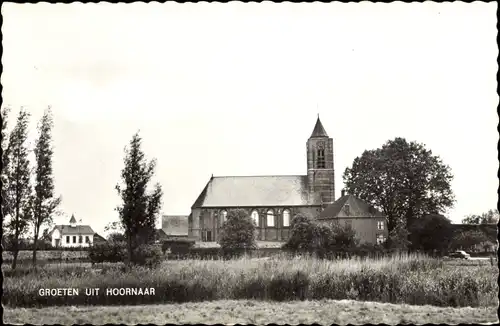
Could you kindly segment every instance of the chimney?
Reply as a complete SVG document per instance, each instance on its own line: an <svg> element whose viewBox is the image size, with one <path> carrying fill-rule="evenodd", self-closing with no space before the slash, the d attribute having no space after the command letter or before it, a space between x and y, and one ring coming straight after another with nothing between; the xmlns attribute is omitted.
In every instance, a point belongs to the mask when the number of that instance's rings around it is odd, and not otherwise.
<svg viewBox="0 0 500 326"><path fill-rule="evenodd" d="M345 189L342 189L341 192L341 197L345 196L346 194L346 193Z"/></svg>

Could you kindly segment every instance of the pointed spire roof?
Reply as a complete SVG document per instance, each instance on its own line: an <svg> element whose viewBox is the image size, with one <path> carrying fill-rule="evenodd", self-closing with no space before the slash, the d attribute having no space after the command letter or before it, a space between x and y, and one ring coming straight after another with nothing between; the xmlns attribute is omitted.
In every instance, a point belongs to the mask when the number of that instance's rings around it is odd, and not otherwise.
<svg viewBox="0 0 500 326"><path fill-rule="evenodd" d="M318 117L313 131L310 138L319 137L328 137L328 135L325 130L321 122L318 113Z"/></svg>
<svg viewBox="0 0 500 326"><path fill-rule="evenodd" d="M71 223L69 224L76 224L76 220L74 216L74 214L72 214L71 218L69 222Z"/></svg>

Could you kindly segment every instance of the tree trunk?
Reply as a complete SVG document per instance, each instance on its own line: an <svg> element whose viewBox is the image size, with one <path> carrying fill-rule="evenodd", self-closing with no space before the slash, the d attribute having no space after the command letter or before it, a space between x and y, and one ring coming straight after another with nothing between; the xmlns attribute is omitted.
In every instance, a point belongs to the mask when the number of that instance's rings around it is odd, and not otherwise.
<svg viewBox="0 0 500 326"><path fill-rule="evenodd" d="M14 239L13 248L13 257L12 266L12 270L16 269L17 263L17 261L19 249L18 245L19 239L17 231Z"/></svg>
<svg viewBox="0 0 500 326"><path fill-rule="evenodd" d="M16 214L15 223L16 221L14 238L13 251L13 255L12 270L16 269L19 249L19 232L20 234L19 227L20 209L19 204L19 200L16 204Z"/></svg>
<svg viewBox="0 0 500 326"><path fill-rule="evenodd" d="M32 263L35 268L36 268L37 256L37 247L38 239L38 235L39 234L35 233L34 240L33 257Z"/></svg>
<svg viewBox="0 0 500 326"><path fill-rule="evenodd" d="M127 261L127 265L130 266L131 266L132 260L132 238L130 234L128 234L128 245L127 256L128 254Z"/></svg>

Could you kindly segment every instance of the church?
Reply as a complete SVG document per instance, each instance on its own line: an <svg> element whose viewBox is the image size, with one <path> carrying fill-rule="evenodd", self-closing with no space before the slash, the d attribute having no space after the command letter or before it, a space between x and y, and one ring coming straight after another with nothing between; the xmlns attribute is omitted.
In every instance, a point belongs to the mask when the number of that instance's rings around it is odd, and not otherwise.
<svg viewBox="0 0 500 326"><path fill-rule="evenodd" d="M307 174L303 175L236 176L212 176L192 206L188 221L188 236L199 241L210 242L218 240L220 229L227 216L228 209L244 209L253 220L256 226L256 241L286 241L289 236L289 230L292 217L299 213L324 223L337 222L348 223L356 230L358 237L372 243L384 241L387 235L384 226L385 218L382 214L353 196L343 194L339 200L335 201L333 139L329 137L318 116L317 120L311 135L307 142Z"/></svg>

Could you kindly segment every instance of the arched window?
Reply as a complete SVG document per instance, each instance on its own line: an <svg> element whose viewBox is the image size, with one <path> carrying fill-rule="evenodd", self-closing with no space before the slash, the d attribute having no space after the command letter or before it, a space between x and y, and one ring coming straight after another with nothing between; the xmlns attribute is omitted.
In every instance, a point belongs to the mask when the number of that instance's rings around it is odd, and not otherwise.
<svg viewBox="0 0 500 326"><path fill-rule="evenodd" d="M222 211L221 216L222 223L224 223L227 219L227 211L223 210L225 211Z"/></svg>
<svg viewBox="0 0 500 326"><path fill-rule="evenodd" d="M286 208L283 212L283 226L286 227L290 226L290 211L287 209Z"/></svg>
<svg viewBox="0 0 500 326"><path fill-rule="evenodd" d="M325 156L324 149L318 149L317 154L317 168L325 168Z"/></svg>
<svg viewBox="0 0 500 326"><path fill-rule="evenodd" d="M267 213L267 226L269 227L273 227L275 226L274 219L274 214L273 210L268 210Z"/></svg>
<svg viewBox="0 0 500 326"><path fill-rule="evenodd" d="M259 226L259 215L257 211L256 210L252 211L251 216L251 217L254 222L256 226Z"/></svg>

